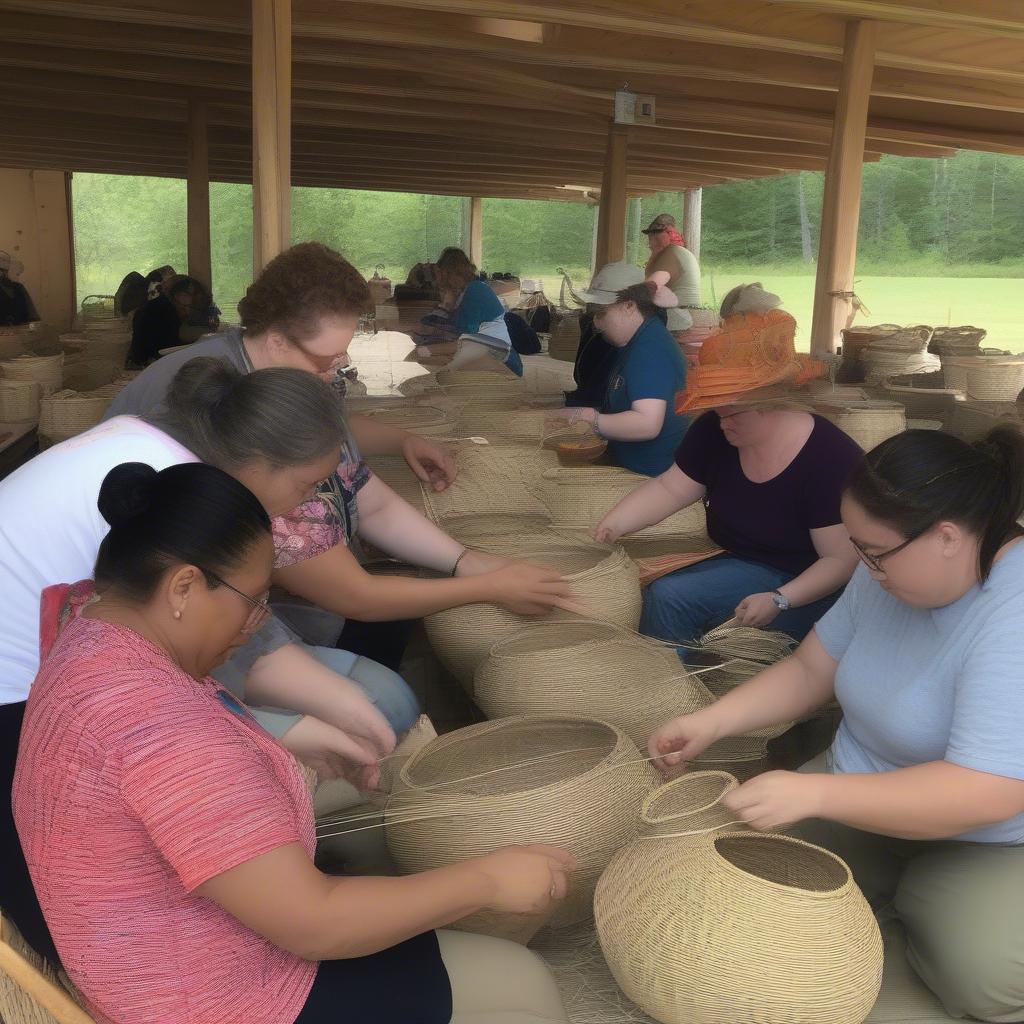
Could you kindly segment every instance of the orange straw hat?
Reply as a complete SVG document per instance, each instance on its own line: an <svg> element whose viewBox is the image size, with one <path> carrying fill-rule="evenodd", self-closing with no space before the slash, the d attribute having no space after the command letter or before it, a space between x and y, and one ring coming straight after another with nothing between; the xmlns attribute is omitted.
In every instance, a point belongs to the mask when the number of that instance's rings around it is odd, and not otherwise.
<svg viewBox="0 0 1024 1024"><path fill-rule="evenodd" d="M761 313L736 314L725 318L721 332L708 339L701 350L698 366L688 372L686 389L677 395L676 412L681 414L729 405L772 405L792 408L801 405L791 388L825 375L827 369L824 363L807 355L798 355L795 350L796 322L790 314L777 308Z"/></svg>

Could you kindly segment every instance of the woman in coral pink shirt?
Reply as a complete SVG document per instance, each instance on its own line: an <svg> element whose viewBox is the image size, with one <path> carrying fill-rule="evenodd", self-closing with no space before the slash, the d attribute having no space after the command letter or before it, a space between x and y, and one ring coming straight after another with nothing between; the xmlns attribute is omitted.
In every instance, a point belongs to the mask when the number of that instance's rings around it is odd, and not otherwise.
<svg viewBox="0 0 1024 1024"><path fill-rule="evenodd" d="M273 556L269 518L257 499L236 480L212 466L192 463L162 470L131 462L112 469L102 484L98 507L111 527L98 552L94 583L65 588L62 622L53 622L53 601L44 601L43 645L53 640L27 702L13 795L14 815L32 879L63 964L98 1020L123 1024L397 1024L460 1021L460 1004L471 1005L477 1021L504 1010L503 1021L531 1024L566 1019L549 973L531 952L498 940L432 931L484 908L516 912L541 910L566 892L570 855L548 847L512 848L448 868L403 878L353 878L324 876L313 864L315 830L310 798L296 760L208 672L264 621Z"/></svg>

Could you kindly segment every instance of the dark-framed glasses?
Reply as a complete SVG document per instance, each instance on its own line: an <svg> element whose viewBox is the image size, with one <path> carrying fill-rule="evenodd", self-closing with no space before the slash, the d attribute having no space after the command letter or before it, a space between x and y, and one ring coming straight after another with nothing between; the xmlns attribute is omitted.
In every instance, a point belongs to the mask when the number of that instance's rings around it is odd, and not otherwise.
<svg viewBox="0 0 1024 1024"><path fill-rule="evenodd" d="M924 534L922 533L914 536L894 547L878 554L872 554L866 551L863 546L851 537L850 540L862 562L871 570L884 575L886 571L882 563L886 559L902 551Z"/></svg>
<svg viewBox="0 0 1024 1024"><path fill-rule="evenodd" d="M268 603L269 591L264 594L262 599L251 597L232 585L210 570L202 569L203 573L208 577L244 599L251 606L251 610L241 629L242 634L252 634L258 631L272 613Z"/></svg>

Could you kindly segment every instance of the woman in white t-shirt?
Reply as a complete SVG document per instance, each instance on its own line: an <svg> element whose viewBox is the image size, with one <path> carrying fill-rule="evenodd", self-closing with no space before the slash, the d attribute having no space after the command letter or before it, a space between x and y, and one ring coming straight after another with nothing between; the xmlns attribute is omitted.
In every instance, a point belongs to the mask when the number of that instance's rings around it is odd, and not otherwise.
<svg viewBox="0 0 1024 1024"><path fill-rule="evenodd" d="M723 800L738 818L757 829L780 829L799 823L799 834L842 855L875 908L890 905L906 929L909 961L953 1016L1000 1022L1024 1020L1024 627L1024 544L1018 520L1024 511L1024 436L1016 425L1004 424L973 446L941 432L913 430L893 437L871 451L854 472L842 502L842 517L862 564L841 597L792 656L769 668L704 711L671 720L650 737L650 753L666 768L694 758L717 739L801 718L835 698L845 714L830 752L796 772L773 771L749 780Z"/></svg>

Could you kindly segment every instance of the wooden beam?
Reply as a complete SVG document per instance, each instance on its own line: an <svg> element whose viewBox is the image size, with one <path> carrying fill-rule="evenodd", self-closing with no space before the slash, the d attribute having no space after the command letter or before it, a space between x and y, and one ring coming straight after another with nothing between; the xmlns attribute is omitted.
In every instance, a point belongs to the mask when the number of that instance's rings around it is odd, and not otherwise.
<svg viewBox="0 0 1024 1024"><path fill-rule="evenodd" d="M843 73L834 125L832 151L825 182L811 338L812 351L831 353L836 351L841 329L851 323L855 310L852 300L862 179L862 154L864 148L873 69L873 58L877 26L874 22L852 21L847 28Z"/></svg>
<svg viewBox="0 0 1024 1024"><path fill-rule="evenodd" d="M464 240L464 247L471 260L479 269L482 265L483 257L483 247L482 196L473 196L467 200L466 213L466 228Z"/></svg>
<svg viewBox="0 0 1024 1024"><path fill-rule="evenodd" d="M611 124L609 128L605 166L602 181L598 233L596 270L608 263L623 260L625 255L625 230L627 191L628 130L625 125Z"/></svg>
<svg viewBox="0 0 1024 1024"><path fill-rule="evenodd" d="M786 0L790 4L848 18L870 18L881 21L891 21L975 32L983 31L1006 36L1024 36L1024 10L1018 0L968 0L958 3L953 0L899 0L895 2L888 0Z"/></svg>
<svg viewBox="0 0 1024 1024"><path fill-rule="evenodd" d="M257 275L268 262L290 245L291 227L290 204L291 66L291 0L252 0L252 18L253 169L254 249L253 272Z"/></svg>
<svg viewBox="0 0 1024 1024"><path fill-rule="evenodd" d="M701 245L702 209L702 188L684 190L684 218L683 233L687 247L699 261Z"/></svg>
<svg viewBox="0 0 1024 1024"><path fill-rule="evenodd" d="M189 275L198 280L208 289L212 288L212 275L209 186L209 154L206 104L200 100L190 98L187 151L187 258Z"/></svg>

